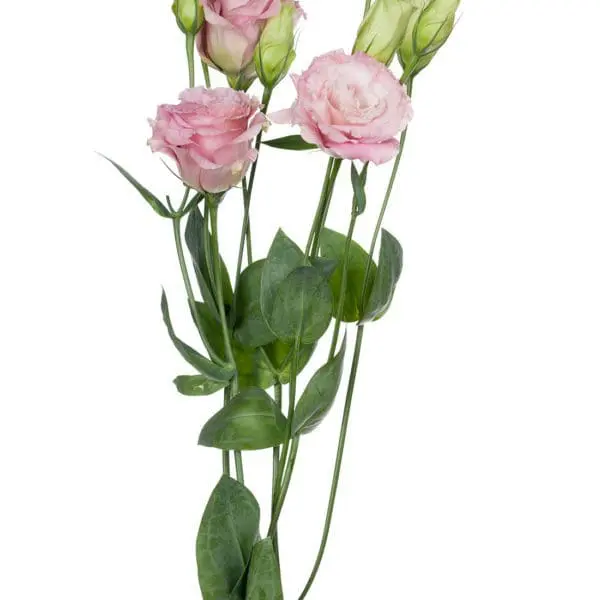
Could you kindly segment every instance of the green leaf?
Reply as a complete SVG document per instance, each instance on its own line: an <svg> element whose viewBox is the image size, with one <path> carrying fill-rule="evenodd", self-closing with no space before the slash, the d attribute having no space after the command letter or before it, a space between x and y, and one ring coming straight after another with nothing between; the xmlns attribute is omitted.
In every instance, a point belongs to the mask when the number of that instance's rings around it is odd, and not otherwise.
<svg viewBox="0 0 600 600"><path fill-rule="evenodd" d="M264 349L272 365L278 372L279 382L285 385L288 384L291 378L291 372L294 343L290 343L279 340L267 345ZM299 353L298 366L298 374L302 372L310 360L316 347L316 344L301 344Z"/></svg>
<svg viewBox="0 0 600 600"><path fill-rule="evenodd" d="M221 390L229 384L222 382L216 382L209 379L203 375L193 375L191 376L179 376L174 381L178 391L182 394L188 396L209 396Z"/></svg>
<svg viewBox="0 0 600 600"><path fill-rule="evenodd" d="M197 567L203 600L243 600L243 596L239 594L240 584L251 558L252 551L259 534L260 509L257 501L248 489L225 474L214 489L204 512L199 529L196 545Z"/></svg>
<svg viewBox="0 0 600 600"><path fill-rule="evenodd" d="M121 174L141 195L157 214L165 218L172 218L170 211L163 205L159 199L140 183L121 166L109 158L103 155L100 155L114 166Z"/></svg>
<svg viewBox="0 0 600 600"><path fill-rule="evenodd" d="M316 257L311 260L312 265L319 270L321 274L325 279L330 280L332 276L335 272L339 264L337 260L320 257Z"/></svg>
<svg viewBox="0 0 600 600"><path fill-rule="evenodd" d="M361 317L361 305L363 285L369 262L371 264L367 292L369 294L373 286L377 271L375 264L369 257L368 253L357 243L352 240L350 248L347 283L342 318L343 322L357 322ZM335 309L333 314L337 314L337 308L340 302L343 264L346 244L346 236L329 229L325 229L322 234L320 244L320 252L323 257L336 260L338 266L330 280L330 286L333 292Z"/></svg>
<svg viewBox="0 0 600 600"><path fill-rule="evenodd" d="M300 135L291 135L271 140L263 141L263 144L278 149L300 151L317 149L319 147L314 144L306 142Z"/></svg>
<svg viewBox="0 0 600 600"><path fill-rule="evenodd" d="M227 383L232 379L235 374L233 367L220 367L205 357L200 354L176 336L171 322L166 294L163 289L161 301L161 307L164 321L171 339L176 348L184 359L201 373L213 381Z"/></svg>
<svg viewBox="0 0 600 600"><path fill-rule="evenodd" d="M267 324L261 309L261 284L263 268L266 261L260 260L251 265L241 274L236 294L236 324L234 329L236 338L242 345L254 348L267 345L273 341L276 337Z"/></svg>
<svg viewBox="0 0 600 600"><path fill-rule="evenodd" d="M224 348L223 333L222 328L219 322L215 317L213 312L206 303L195 302L196 309L199 319L198 327L201 331L202 336L206 349L213 361L220 362L226 361ZM195 320L193 313L192 314L192 319Z"/></svg>
<svg viewBox="0 0 600 600"><path fill-rule="evenodd" d="M219 315L216 302L216 295L210 275L212 268L212 263L209 263L209 258L206 254L205 249L206 245L210 246L210 239L205 241L205 221L199 209L196 208L190 212L186 226L185 235L186 244L192 257L196 274L203 299L208 305L215 316ZM230 278L225 263L220 256L221 274L223 288L224 302L226 306L231 306L233 298L233 292Z"/></svg>
<svg viewBox="0 0 600 600"><path fill-rule="evenodd" d="M253 549L247 583L246 594L246 600L283 600L283 592L280 571L277 559L274 550L273 543L271 538L267 538L257 543Z"/></svg>
<svg viewBox="0 0 600 600"><path fill-rule="evenodd" d="M355 209L355 214L360 215L366 210L366 196L363 179L359 174L353 162L351 165L351 179L354 193Z"/></svg>
<svg viewBox="0 0 600 600"><path fill-rule="evenodd" d="M202 430L199 440L199 444L224 450L257 450L279 446L284 442L287 424L286 418L269 395L263 390L259 388L250 388L241 392L207 422Z"/></svg>
<svg viewBox="0 0 600 600"><path fill-rule="evenodd" d="M301 397L294 413L292 428L293 436L303 435L312 431L321 423L332 407L340 385L343 371L343 365L346 348L346 338L344 338L340 351L334 358L318 370L311 379Z"/></svg>
<svg viewBox="0 0 600 600"><path fill-rule="evenodd" d="M279 288L283 282L294 269L300 266L304 263L304 255L301 249L280 229L276 235L270 249L262 269L260 305L263 315L271 327L270 318L272 313L273 307Z"/></svg>
<svg viewBox="0 0 600 600"><path fill-rule="evenodd" d="M331 289L317 268L304 266L296 269L285 279L279 289L273 306L270 325L278 338L289 342L299 337L302 343L309 344L318 340L327 331L333 312L333 299Z"/></svg>
<svg viewBox="0 0 600 600"><path fill-rule="evenodd" d="M399 280L402 271L403 259L403 251L399 242L387 231L383 229L381 235L381 244L379 262L377 273L371 294L369 296L364 316L361 322L365 322L377 320L383 316L388 310L393 298L396 286Z"/></svg>

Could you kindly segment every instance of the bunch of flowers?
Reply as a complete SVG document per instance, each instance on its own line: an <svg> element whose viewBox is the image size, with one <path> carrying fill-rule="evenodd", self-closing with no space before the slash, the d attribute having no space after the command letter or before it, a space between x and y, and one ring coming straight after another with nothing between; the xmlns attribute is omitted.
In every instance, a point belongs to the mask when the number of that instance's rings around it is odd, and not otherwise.
<svg viewBox="0 0 600 600"><path fill-rule="evenodd" d="M178 392L192 397L223 393L224 404L202 428L198 444L221 450L223 475L212 493L201 520L197 540L197 562L200 587L204 600L282 600L278 526L293 477L300 441L314 431L327 416L342 385L345 366L350 363L337 455L320 549L299 600L308 595L324 555L334 507L364 333L370 322L381 319L391 306L402 269L403 247L382 225L392 193L413 109L411 99L414 79L429 64L453 31L459 0L368 0L351 54L338 49L316 58L304 73L292 76L298 97L289 109L267 113L273 93L295 60L296 27L305 16L297 1L283 0L176 0L172 9L185 38L190 83L175 105L161 104L151 125L150 148L172 159L183 186L182 201L176 208L168 196L164 202L113 161L114 165L160 216L170 221L191 316L205 350L198 351L180 339L172 326L166 294L162 296L162 315L172 344L194 372L174 379ZM262 143L284 151L318 149L327 155L321 196L315 204L314 222L302 248L279 229L265 258L254 260L250 230L250 208ZM243 453L271 448L273 458L270 527L263 538L259 531L259 504L244 481ZM368 251L352 239L357 221L367 208L367 178L369 167L395 160ZM232 202L241 187L243 218L237 264L230 271L220 255L218 215L221 202ZM345 235L325 227L337 179L346 164L354 195L348 206L349 228ZM313 373L304 389L298 389L298 375L309 366L316 346L330 331L328 360ZM268 122L298 125L299 134L262 141ZM210 88L210 69L224 73L229 87ZM195 87L195 51L201 56L205 86ZM262 87L262 102L246 92L258 81ZM389 68L396 56L403 70L399 77ZM357 323L356 332L342 333L344 324ZM287 411L283 407L284 387L288 387ZM189 269L184 240L194 269ZM353 358L346 360L351 338Z"/></svg>

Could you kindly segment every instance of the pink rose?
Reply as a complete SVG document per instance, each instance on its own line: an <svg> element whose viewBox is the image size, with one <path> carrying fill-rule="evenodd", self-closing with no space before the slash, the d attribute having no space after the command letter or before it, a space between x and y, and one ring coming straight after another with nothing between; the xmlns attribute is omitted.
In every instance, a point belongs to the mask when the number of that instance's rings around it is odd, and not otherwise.
<svg viewBox="0 0 600 600"><path fill-rule="evenodd" d="M318 145L326 152L334 157L369 161L379 165L393 158L399 146L396 136L407 127L413 115L410 97L391 71L378 61L362 53L347 55L341 49L316 58L302 76L293 76L299 97L291 108L271 115L274 122L299 124L304 141Z"/></svg>
<svg viewBox="0 0 600 600"><path fill-rule="evenodd" d="M162 152L175 160L183 181L192 188L214 193L225 191L239 183L246 172L250 163L257 159L256 151L252 147L251 142L263 126L266 117L259 112L260 102L244 93L225 88L207 89L198 87L181 92L179 105L159 105L156 119L150 122L154 133L148 143L154 152Z"/></svg>
<svg viewBox="0 0 600 600"><path fill-rule="evenodd" d="M262 29L269 18L279 14L281 6L281 0L200 0L204 8L205 22L197 36L197 43L200 54L210 63L230 76L237 76L249 67L253 71L252 62L254 51L259 40Z"/></svg>

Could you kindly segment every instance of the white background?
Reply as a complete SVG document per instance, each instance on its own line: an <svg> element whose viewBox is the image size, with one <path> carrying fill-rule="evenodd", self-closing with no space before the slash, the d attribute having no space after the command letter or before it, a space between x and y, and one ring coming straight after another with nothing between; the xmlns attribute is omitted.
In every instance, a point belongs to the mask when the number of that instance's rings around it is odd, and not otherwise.
<svg viewBox="0 0 600 600"><path fill-rule="evenodd" d="M600 596L600 289L599 285L600 235L598 33L600 6L597 0L463 0L462 17L452 41L415 85L415 115L387 227L403 241L406 267L394 307L383 322L368 329L332 537L313 598L386 598L408 600L598 600ZM2 71L1 248L0 597L12 600L47 598L66 600L198 600L193 541L202 510L219 473L219 453L195 446L201 425L219 407L218 397L189 399L178 396L170 380L188 370L168 342L158 309L161 284L169 291L179 335L192 341L168 223L156 217L130 187L94 151L112 155L159 194L177 192L178 184L144 145L157 103L174 101L187 81L182 39L170 15L168 0L104 0L100 2L3 2L0 12ZM283 570L289 600L296 597L308 574L320 535L340 418L341 400L322 428L304 440L282 526ZM257 256L264 255L278 225L299 242L305 241L326 161L318 152L292 156L266 149L259 171L253 213ZM338 47L350 48L362 9L362 1L303 0L309 19L304 25L295 71L307 67L313 55ZM381 167L369 186L369 211L360 224L357 237L366 245L390 166ZM269 452L247 459L247 482L263 502L268 496ZM236 252L241 202L234 193L226 204L222 236L228 259ZM344 171L329 225L346 228L350 189ZM272 108L288 107L294 94L288 81L276 93Z"/></svg>

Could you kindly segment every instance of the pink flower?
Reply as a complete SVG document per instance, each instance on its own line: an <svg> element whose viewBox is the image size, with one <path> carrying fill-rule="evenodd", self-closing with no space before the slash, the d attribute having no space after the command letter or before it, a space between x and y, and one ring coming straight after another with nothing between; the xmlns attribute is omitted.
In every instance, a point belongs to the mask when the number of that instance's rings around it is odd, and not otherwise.
<svg viewBox="0 0 600 600"><path fill-rule="evenodd" d="M250 143L263 126L266 117L259 112L260 102L244 93L225 88L207 89L199 87L181 92L179 105L159 105L156 120L150 121L153 132L149 145L154 152L162 152L175 160L183 181L192 188L213 193L225 191L239 183L246 172L250 163L256 160L256 152Z"/></svg>
<svg viewBox="0 0 600 600"><path fill-rule="evenodd" d="M290 123L300 126L303 139L319 146L330 155L340 158L355 159L380 164L392 159L398 148L397 134L405 129L413 116L411 102L406 90L387 67L363 53L348 55L340 49L317 58L301 76L293 76L299 97L291 108L272 115L272 120L281 123Z"/></svg>
<svg viewBox="0 0 600 600"><path fill-rule="evenodd" d="M262 29L269 18L279 14L282 0L200 0L204 8L205 21L197 38L198 51L209 62L228 75L237 76L247 68L253 70L252 61L255 48L258 43Z"/></svg>

